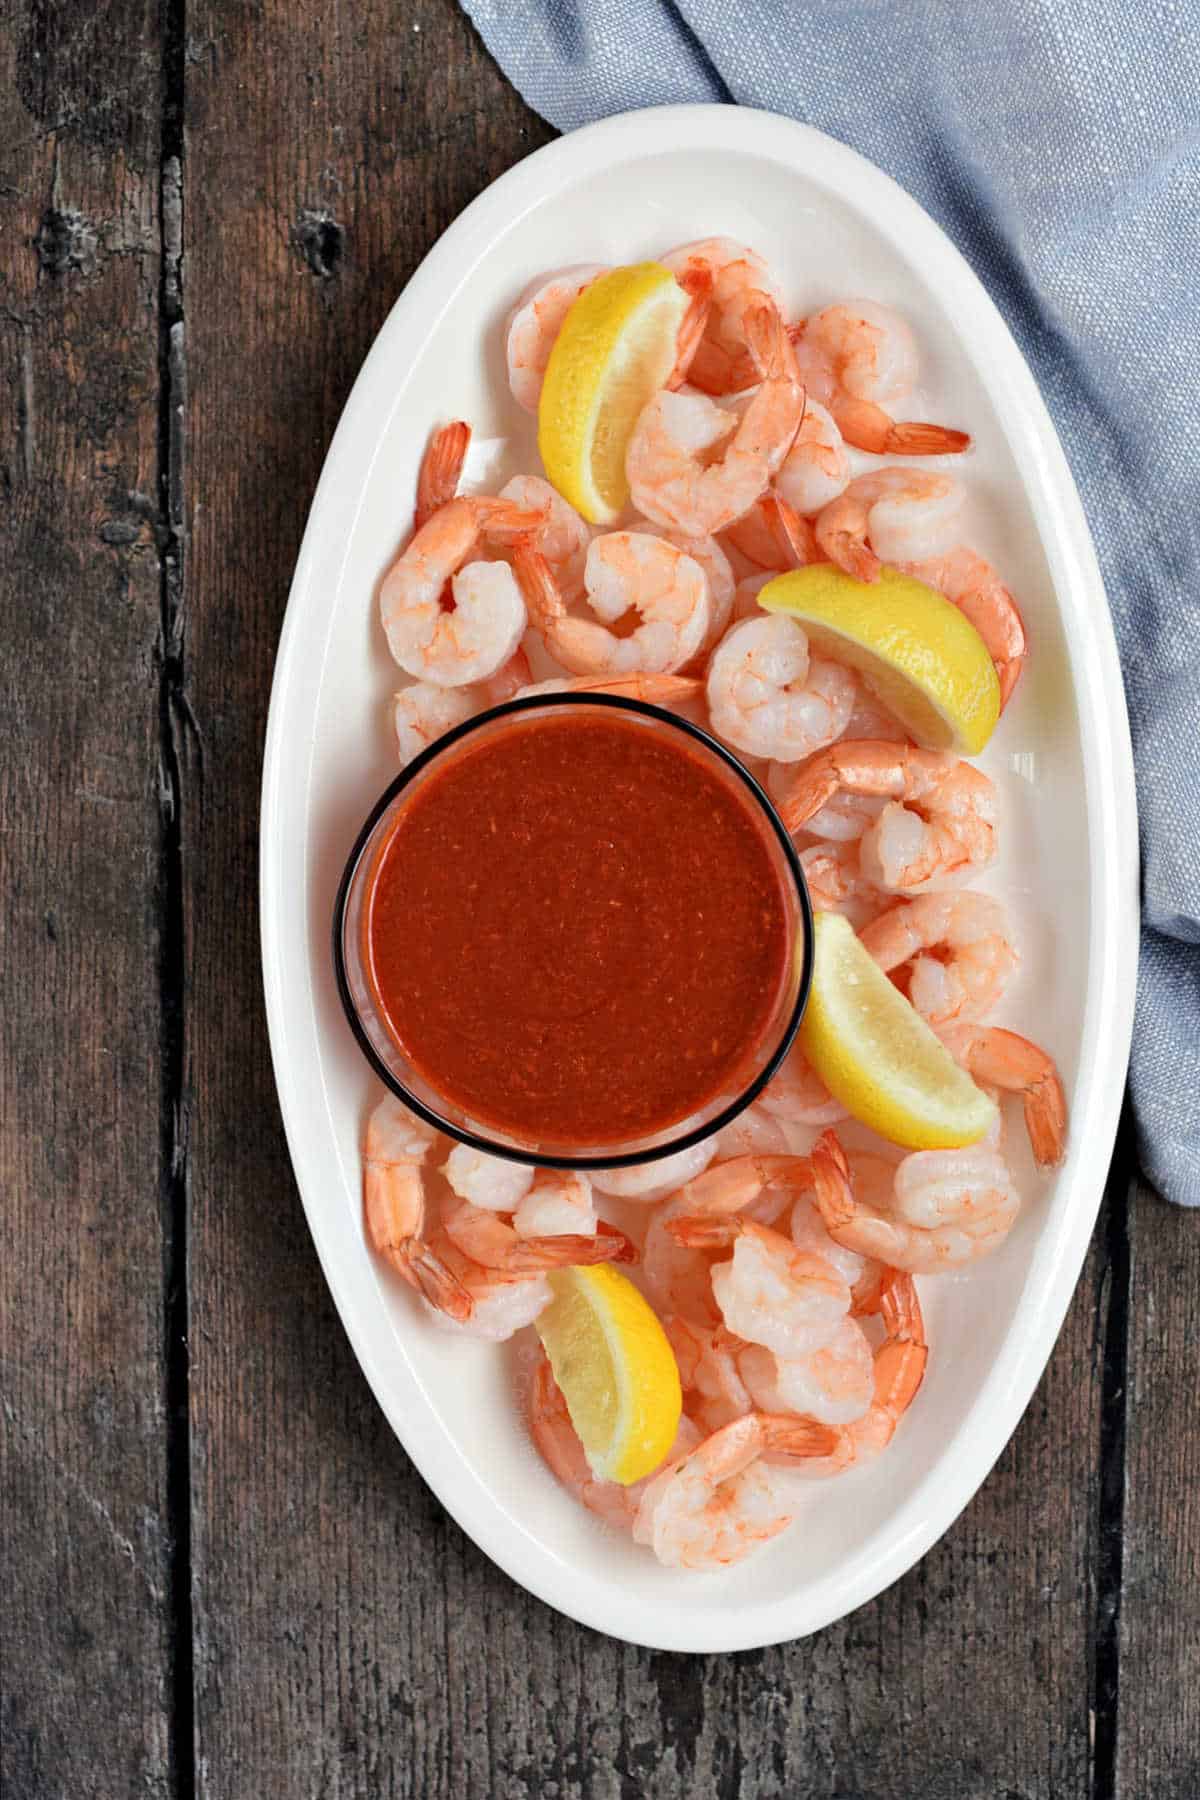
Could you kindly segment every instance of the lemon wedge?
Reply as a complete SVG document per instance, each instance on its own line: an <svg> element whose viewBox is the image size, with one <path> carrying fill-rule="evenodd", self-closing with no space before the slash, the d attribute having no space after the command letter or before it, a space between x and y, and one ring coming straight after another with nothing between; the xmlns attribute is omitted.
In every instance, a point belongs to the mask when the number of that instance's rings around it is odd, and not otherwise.
<svg viewBox="0 0 1200 1800"><path fill-rule="evenodd" d="M565 1268L549 1274L553 1297L535 1324L594 1475L628 1486L654 1471L665 1458L677 1433L682 1407L678 1365L661 1323L641 1293L624 1275L607 1265Z"/></svg>
<svg viewBox="0 0 1200 1800"><path fill-rule="evenodd" d="M570 307L549 357L538 408L538 444L548 479L571 504L592 524L611 524L618 518L630 495L625 473L626 449L640 411L668 379L675 362L677 333L689 300L671 272L659 263L647 262L613 269L593 282Z"/></svg>
<svg viewBox="0 0 1200 1800"><path fill-rule="evenodd" d="M764 585L758 596L760 607L797 619L817 650L859 671L867 685L923 747L976 756L985 746L1000 715L1000 688L993 662L981 635L959 609L928 585L885 566L877 582L865 583L826 563L793 570Z"/></svg>
<svg viewBox="0 0 1200 1800"><path fill-rule="evenodd" d="M996 1106L955 1061L938 1038L865 949L847 919L834 913L816 913L813 984L800 1032L803 1051L827 1088L853 1116L893 1143L912 1149L950 1148L977 1142L995 1122Z"/></svg>

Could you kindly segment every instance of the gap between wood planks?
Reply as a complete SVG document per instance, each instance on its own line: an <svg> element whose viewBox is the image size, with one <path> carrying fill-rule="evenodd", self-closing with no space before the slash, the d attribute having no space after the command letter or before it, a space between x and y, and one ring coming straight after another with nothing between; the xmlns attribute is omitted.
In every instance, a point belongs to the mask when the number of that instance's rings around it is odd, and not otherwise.
<svg viewBox="0 0 1200 1800"><path fill-rule="evenodd" d="M184 636L186 515L184 455L186 372L182 278L185 45L185 0L161 0L162 41L159 210L160 252L157 437L160 570L159 756L160 770L160 930L159 979L162 1056L160 1113L165 1369L166 1473L169 1573L168 1623L170 1763L176 1800L195 1800L195 1736L191 1529L190 1397L188 1327L188 1138L185 1017L185 931L182 844L184 738L193 725L185 691Z"/></svg>
<svg viewBox="0 0 1200 1800"><path fill-rule="evenodd" d="M1097 1338L1101 1359L1099 1473L1094 1566L1095 1604L1092 1633L1092 1713L1091 1800L1118 1800L1117 1769L1120 1697L1120 1651L1129 1319L1131 1294L1130 1205L1136 1190L1137 1170L1133 1125L1127 1101L1120 1123L1099 1226L1104 1258L1098 1301Z"/></svg>

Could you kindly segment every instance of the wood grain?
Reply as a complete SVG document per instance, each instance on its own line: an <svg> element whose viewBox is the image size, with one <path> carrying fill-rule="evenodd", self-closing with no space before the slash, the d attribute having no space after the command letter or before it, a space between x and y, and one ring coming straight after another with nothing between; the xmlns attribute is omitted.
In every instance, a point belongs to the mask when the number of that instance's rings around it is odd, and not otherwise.
<svg viewBox="0 0 1200 1800"><path fill-rule="evenodd" d="M198 1775L202 1793L510 1797L787 1795L955 1796L1084 1796L1088 1791L1089 1550L1096 1461L1095 1262L1035 1406L979 1501L921 1569L873 1606L814 1641L738 1658L664 1657L622 1647L554 1615L503 1578L445 1517L390 1436L353 1362L319 1276L286 1163L259 1017L228 1000L256 989L253 816L270 664L305 510L341 400L395 292L438 233L485 182L547 135L486 60L451 0L360 11L354 33L322 25L317 10L268 4L250 16L192 7L188 32L203 48L188 68L185 212L191 528L186 687L206 744L204 793L186 809L185 865L191 909L190 1043L197 1112L190 1145Z"/></svg>
<svg viewBox="0 0 1200 1800"><path fill-rule="evenodd" d="M1116 1792L1125 1800L1193 1800L1200 1791L1200 1432L1197 1428L1197 1293L1200 1289L1200 1234L1195 1214L1168 1206L1143 1185L1130 1212L1130 1318L1125 1419L1125 1465Z"/></svg>
<svg viewBox="0 0 1200 1800"><path fill-rule="evenodd" d="M12 10L12 31L0 35L0 548L0 693L5 1002L0 1011L0 1156L4 1201L0 1233L0 1623L3 1682L0 1789L12 1800L65 1795L160 1795L170 1791L169 1586L163 1339L163 1235L160 1221L159 942L160 891L158 463L159 104L156 9L147 2L56 12L37 4Z"/></svg>

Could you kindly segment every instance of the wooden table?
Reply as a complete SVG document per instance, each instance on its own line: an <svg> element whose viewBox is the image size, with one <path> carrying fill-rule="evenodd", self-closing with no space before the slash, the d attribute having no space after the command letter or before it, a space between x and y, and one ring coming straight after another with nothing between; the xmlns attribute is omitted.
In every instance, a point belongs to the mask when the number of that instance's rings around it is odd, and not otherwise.
<svg viewBox="0 0 1200 1800"><path fill-rule="evenodd" d="M0 511L4 634L0 818L4 858L2 1471L3 1795L49 1797L421 1796L421 1800L815 1795L930 1800L1200 1794L1194 1294L1200 1274L1197 1222L1134 1190L1126 1142L1064 1333L1031 1409L983 1491L925 1562L879 1600L814 1639L749 1655L691 1658L632 1650L572 1625L514 1587L448 1522L387 1428L349 1351L310 1246L279 1124L260 999L256 904L257 790L270 675L293 562L321 460L354 374L393 299L439 232L490 179L552 135L492 66L452 0L369 0L347 7L251 0L9 0L0 83Z"/></svg>

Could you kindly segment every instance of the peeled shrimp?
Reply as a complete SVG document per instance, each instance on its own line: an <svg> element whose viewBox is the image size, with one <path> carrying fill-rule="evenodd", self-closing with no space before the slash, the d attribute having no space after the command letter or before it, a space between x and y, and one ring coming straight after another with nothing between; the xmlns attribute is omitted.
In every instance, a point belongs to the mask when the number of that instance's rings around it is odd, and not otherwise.
<svg viewBox="0 0 1200 1800"><path fill-rule="evenodd" d="M794 1466L794 1472L810 1479L834 1476L872 1459L886 1448L921 1386L929 1356L919 1302L911 1274L891 1268L886 1273L878 1305L886 1334L873 1358L871 1405L861 1418L841 1428L834 1451L828 1457L800 1459Z"/></svg>
<svg viewBox="0 0 1200 1800"><path fill-rule="evenodd" d="M710 648L720 639L728 625L734 605L735 579L729 560L717 539L711 536L689 537L683 533L650 524L648 530L690 557L700 565L707 579L709 603L709 623L702 650Z"/></svg>
<svg viewBox="0 0 1200 1800"><path fill-rule="evenodd" d="M862 873L858 842L825 842L808 846L801 851L799 859L814 908L819 911L837 912L849 917L856 928L876 913L885 897Z"/></svg>
<svg viewBox="0 0 1200 1800"><path fill-rule="evenodd" d="M1067 1111L1064 1089L1054 1061L1040 1046L1012 1031L971 1022L959 1022L940 1029L939 1034L953 1056L977 1082L1021 1097L1027 1133L1037 1166L1049 1167L1060 1161L1065 1150Z"/></svg>
<svg viewBox="0 0 1200 1800"><path fill-rule="evenodd" d="M751 1405L766 1412L803 1414L830 1426L845 1424L861 1418L869 1409L873 1393L873 1360L871 1348L860 1324L852 1316L845 1316L824 1344L802 1356L781 1357L757 1343L743 1346L733 1359L738 1377Z"/></svg>
<svg viewBox="0 0 1200 1800"><path fill-rule="evenodd" d="M739 1341L721 1325L714 1328L701 1327L681 1318L668 1316L663 1324L675 1355L687 1407L705 1431L712 1432L754 1408L750 1393L738 1372L738 1352L742 1347Z"/></svg>
<svg viewBox="0 0 1200 1800"><path fill-rule="evenodd" d="M464 421L455 421L433 432L419 469L413 532L419 531L440 508L455 497L471 438L471 427Z"/></svg>
<svg viewBox="0 0 1200 1800"><path fill-rule="evenodd" d="M804 415L792 446L775 478L774 490L801 517L810 517L818 513L839 495L850 482L852 471L844 440L831 413L810 392L806 399Z"/></svg>
<svg viewBox="0 0 1200 1800"><path fill-rule="evenodd" d="M454 1144L443 1167L443 1172L452 1191L461 1199L471 1202L475 1207L510 1214L515 1210L533 1185L536 1172L532 1167L485 1153L463 1144Z"/></svg>
<svg viewBox="0 0 1200 1800"><path fill-rule="evenodd" d="M912 1004L935 1027L960 1019L978 1019L1000 999L1019 961L1004 906L991 896L963 891L925 894L887 909L859 933L861 941L888 974L909 963L907 991Z"/></svg>
<svg viewBox="0 0 1200 1800"><path fill-rule="evenodd" d="M554 572L557 584L564 601L571 604L583 595L587 551L593 535L591 527L547 480L537 475L520 475L508 480L498 496L527 511L542 514L542 522L531 535L531 542L544 556Z"/></svg>
<svg viewBox="0 0 1200 1800"><path fill-rule="evenodd" d="M379 594L382 620L391 654L406 672L438 686L459 687L483 680L497 672L517 651L526 623L525 605L511 569L503 562L467 562L483 538L496 539L540 527L543 517L496 498L457 498L444 505L420 529L385 577ZM454 609L445 612L441 600L449 581Z"/></svg>
<svg viewBox="0 0 1200 1800"><path fill-rule="evenodd" d="M803 391L778 313L766 304L750 311L747 330L764 378L739 420L703 397L663 391L652 398L639 417L628 446L625 466L635 507L652 521L697 537L715 534L746 513L766 490L791 445L803 413ZM701 458L727 439L716 460Z"/></svg>
<svg viewBox="0 0 1200 1800"><path fill-rule="evenodd" d="M797 1249L788 1236L737 1215L726 1217L677 1217L669 1229L679 1242L710 1248L723 1241L733 1243L732 1259L716 1264L710 1273L713 1295L727 1328L746 1341L760 1343L784 1357L804 1354L827 1343L851 1305L850 1289L825 1257Z"/></svg>
<svg viewBox="0 0 1200 1800"><path fill-rule="evenodd" d="M543 1353L534 1366L529 1388L529 1423L534 1442L552 1473L584 1506L616 1528L632 1532L640 1501L654 1473L628 1486L594 1476L547 1357ZM662 1467L686 1455L702 1441L702 1434L687 1416L682 1414L677 1435Z"/></svg>
<svg viewBox="0 0 1200 1800"><path fill-rule="evenodd" d="M432 1236L431 1245L439 1259L449 1268L471 1303L467 1317L455 1317L429 1295L431 1320L450 1331L491 1342L503 1342L534 1321L553 1296L545 1274L520 1275L485 1267L465 1256L440 1228Z"/></svg>
<svg viewBox="0 0 1200 1800"><path fill-rule="evenodd" d="M716 1139L711 1137L659 1160L624 1168L594 1171L591 1176L592 1184L599 1192L648 1204L655 1202L672 1193L708 1168L714 1158L717 1148Z"/></svg>
<svg viewBox="0 0 1200 1800"><path fill-rule="evenodd" d="M482 1267L518 1277L572 1264L587 1265L608 1261L631 1262L637 1259L635 1248L625 1235L605 1223L597 1222L594 1234L556 1234L522 1237L499 1213L462 1201L446 1212L442 1227L446 1237L464 1255Z"/></svg>
<svg viewBox="0 0 1200 1800"><path fill-rule="evenodd" d="M962 1266L994 1250L1007 1237L1020 1209L1020 1196L1000 1150L1001 1128L999 1118L983 1142L960 1149L916 1152L902 1159L892 1172L890 1194L866 1198L835 1135L828 1133L814 1146L813 1163L816 1202L829 1235L845 1247L911 1273L933 1273Z"/></svg>
<svg viewBox="0 0 1200 1800"><path fill-rule="evenodd" d="M1027 655L1027 641L1023 620L1014 598L990 563L966 546L960 544L943 554L928 556L926 560L897 563L901 570L933 587L959 608L980 634L992 658L1000 685L1001 710L1007 705L1016 686Z"/></svg>
<svg viewBox="0 0 1200 1800"><path fill-rule="evenodd" d="M810 656L807 635L794 620L775 614L767 614L735 624L714 652L708 668L707 693L713 730L733 747L750 755L789 763L805 759L840 736L850 716L857 689L855 677L840 665Z"/></svg>
<svg viewBox="0 0 1200 1800"><path fill-rule="evenodd" d="M688 359L687 380L706 393L729 393L742 374L750 381L755 380L755 364L747 354L749 314L766 300L781 309L782 294L765 261L753 250L728 238L712 238L690 243L667 253L661 260L690 291L695 291L697 277L708 285L709 302L703 337Z"/></svg>
<svg viewBox="0 0 1200 1800"><path fill-rule="evenodd" d="M806 1159L796 1157L788 1148L780 1126L764 1114L759 1116L782 1149L780 1153L746 1154L712 1165L686 1182L652 1214L645 1238L642 1267L649 1292L662 1314L677 1314L689 1322L710 1326L720 1320L710 1278L714 1262L729 1240L719 1235L710 1249L700 1245L701 1230L695 1229L686 1240L676 1234L677 1221L686 1218L697 1228L702 1220L747 1210L777 1183L797 1178L798 1166L807 1171ZM770 1216L779 1212L784 1200L771 1196ZM756 1109L750 1108L736 1123L743 1124Z"/></svg>
<svg viewBox="0 0 1200 1800"><path fill-rule="evenodd" d="M581 1173L559 1170L540 1170L530 1188L517 1205L513 1215L513 1227L519 1237L529 1240L538 1238L576 1235L593 1237L598 1228L590 1180Z"/></svg>
<svg viewBox="0 0 1200 1800"><path fill-rule="evenodd" d="M518 542L513 562L532 617L551 655L571 671L590 676L623 675L638 672L671 673L695 657L707 635L710 616L707 577L697 561L661 538L638 532L616 532L593 538L587 553L584 581L588 600L597 620L571 615L548 560L527 541ZM619 637L609 628L633 608L640 614L642 623L629 636Z"/></svg>
<svg viewBox="0 0 1200 1800"><path fill-rule="evenodd" d="M438 1134L394 1098L388 1097L377 1105L368 1122L364 1147L364 1211L367 1234L373 1248L412 1286L425 1295L433 1305L459 1319L470 1317L471 1298L443 1259L424 1241L426 1214L423 1166Z"/></svg>
<svg viewBox="0 0 1200 1800"><path fill-rule="evenodd" d="M838 1243L830 1236L817 1205L814 1175L802 1181L788 1220L788 1233L797 1248L822 1256L851 1288L851 1316L861 1316L877 1309L884 1264ZM891 1194L895 1164L873 1152L849 1151L846 1155L857 1190L868 1198L880 1193Z"/></svg>
<svg viewBox="0 0 1200 1800"><path fill-rule="evenodd" d="M781 1501L771 1474L761 1461L765 1453L786 1454L790 1460L831 1454L839 1441L833 1430L808 1419L775 1416L754 1412L734 1420L654 1477L643 1492L634 1529L635 1540L651 1546L659 1561L668 1566L704 1569L733 1565L788 1526L794 1514Z"/></svg>
<svg viewBox="0 0 1200 1800"><path fill-rule="evenodd" d="M910 394L916 379L917 361L915 341L906 323L889 309L867 300L829 306L808 319L796 347L799 369L812 397L828 408L846 444L873 453L911 456L961 452L971 444L967 433L924 422L896 422L886 410Z"/></svg>
<svg viewBox="0 0 1200 1800"><path fill-rule="evenodd" d="M868 740L843 740L816 754L799 770L789 793L780 801L780 813L789 831L797 831L840 790L883 796L891 802L861 837L859 856L861 872L876 886L894 892L917 893L945 886L955 877L990 863L996 852L994 783L976 767L949 754Z"/></svg>
<svg viewBox="0 0 1200 1800"><path fill-rule="evenodd" d="M822 1126L834 1123L846 1117L846 1109L832 1096L813 1070L798 1043L793 1045L776 1074L761 1093L757 1103L766 1112L792 1123L810 1126Z"/></svg>
<svg viewBox="0 0 1200 1800"><path fill-rule="evenodd" d="M524 290L508 318L505 333L506 356L509 385L515 400L527 411L536 413L548 360L567 313L576 300L597 277L606 272L606 264L579 264L538 278Z"/></svg>
<svg viewBox="0 0 1200 1800"><path fill-rule="evenodd" d="M823 509L815 521L815 538L826 558L856 578L870 582L878 579L882 563L896 563L939 556L956 542L963 503L963 487L954 477L929 470L889 467L859 477L849 483L844 492Z"/></svg>
<svg viewBox="0 0 1200 1800"><path fill-rule="evenodd" d="M482 709L499 704L515 695L529 681L530 667L524 652L519 647L498 672L483 682L467 687L438 687L427 681L415 681L395 695L393 703L393 721L401 765L405 766L431 744Z"/></svg>
<svg viewBox="0 0 1200 1800"><path fill-rule="evenodd" d="M788 1135L778 1117L774 1116L756 1102L746 1108L717 1134L717 1159L722 1161L739 1158L746 1155L791 1155L792 1147Z"/></svg>
<svg viewBox="0 0 1200 1800"><path fill-rule="evenodd" d="M804 832L829 842L856 844L870 824L877 819L886 802L880 797L838 790L826 805L820 808L804 822ZM777 803L785 799L790 792L795 779L795 769L787 764L773 762L768 768L764 782L768 792ZM853 737L853 715L844 735Z"/></svg>

